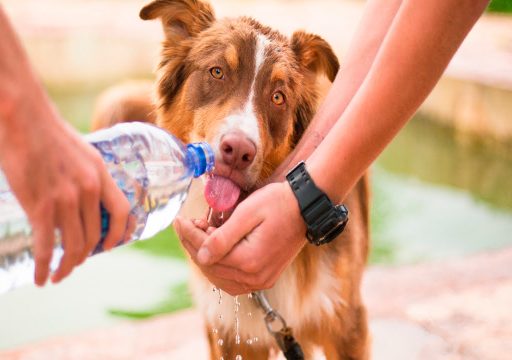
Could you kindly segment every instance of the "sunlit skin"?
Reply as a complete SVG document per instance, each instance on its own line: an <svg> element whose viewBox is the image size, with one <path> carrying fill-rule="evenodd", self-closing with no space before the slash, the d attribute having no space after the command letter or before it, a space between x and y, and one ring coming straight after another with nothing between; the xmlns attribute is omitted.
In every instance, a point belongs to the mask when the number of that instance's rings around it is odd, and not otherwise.
<svg viewBox="0 0 512 360"><path fill-rule="evenodd" d="M363 17L338 75L326 99L295 150L274 173L268 185L253 193L237 207L226 223L217 229L208 228L203 221L177 219L176 228L184 245L209 279L215 284L233 295L271 287L282 272L306 243L304 222L300 214L297 202L288 184L283 182L284 176L295 164L304 159L309 172L317 185L326 192L333 201L341 202L364 172L411 117L433 88L464 38L486 8L488 0L381 1L371 0L367 3Z"/></svg>
<svg viewBox="0 0 512 360"><path fill-rule="evenodd" d="M64 253L58 268L52 276L52 281L57 283L70 274L74 267L82 263L100 239L100 201L110 213L110 228L105 241L105 248L110 249L124 237L130 207L128 201L109 174L98 152L83 141L78 133L62 120L49 100L33 71L19 41L0 6L0 94L0 164L14 193L27 214L33 229L34 255L36 264L35 283L41 286L47 281L54 242L54 229L61 230Z"/></svg>

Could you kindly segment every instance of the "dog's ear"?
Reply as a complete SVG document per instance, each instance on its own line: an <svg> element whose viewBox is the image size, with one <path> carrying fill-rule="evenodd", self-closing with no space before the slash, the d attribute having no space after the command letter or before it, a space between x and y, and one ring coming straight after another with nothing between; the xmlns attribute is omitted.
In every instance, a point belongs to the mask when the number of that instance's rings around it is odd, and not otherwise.
<svg viewBox="0 0 512 360"><path fill-rule="evenodd" d="M303 31L297 31L292 35L291 42L291 47L297 57L300 64L317 75L321 73L325 74L331 82L333 82L340 67L339 62L330 45L318 35L310 34Z"/></svg>
<svg viewBox="0 0 512 360"><path fill-rule="evenodd" d="M305 85L301 92L301 96L295 114L294 130L292 140L292 145L295 146L298 142L315 114L318 98L316 88L316 76L323 74L333 83L339 69L339 62L331 47L325 40L318 36L301 31L297 31L292 35L291 42L291 47L295 54L299 63L303 69L310 70L303 73Z"/></svg>
<svg viewBox="0 0 512 360"><path fill-rule="evenodd" d="M215 20L215 16L212 8L208 3L198 0L156 0L145 6L140 12L140 18L144 20L151 20L159 18L162 22L165 34L168 40L173 40L178 41L195 36L210 26Z"/></svg>
<svg viewBox="0 0 512 360"><path fill-rule="evenodd" d="M190 50L190 45L188 40L196 36L201 32L211 26L215 20L213 10L208 3L198 0L157 0L150 3L140 10L140 17L144 20L160 19L165 33L166 39L163 43L162 57L159 66L158 94L159 93L158 107L166 109L173 103L187 76L188 72L186 59Z"/></svg>

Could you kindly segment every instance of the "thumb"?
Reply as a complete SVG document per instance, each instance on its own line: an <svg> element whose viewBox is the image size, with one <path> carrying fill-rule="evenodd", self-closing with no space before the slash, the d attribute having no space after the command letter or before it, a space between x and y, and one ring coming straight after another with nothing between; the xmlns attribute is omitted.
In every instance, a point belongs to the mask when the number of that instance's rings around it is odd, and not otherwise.
<svg viewBox="0 0 512 360"><path fill-rule="evenodd" d="M238 206L227 221L227 222L212 232L204 242L198 252L197 259L200 264L205 265L210 265L217 262L230 252L232 248L256 227L261 223L259 217L255 216L255 211L252 210L250 206Z"/></svg>

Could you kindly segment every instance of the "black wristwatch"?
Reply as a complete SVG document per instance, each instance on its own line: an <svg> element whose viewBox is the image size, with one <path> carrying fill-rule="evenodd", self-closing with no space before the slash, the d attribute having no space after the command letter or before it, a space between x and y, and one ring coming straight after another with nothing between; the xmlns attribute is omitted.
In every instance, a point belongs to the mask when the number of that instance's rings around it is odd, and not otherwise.
<svg viewBox="0 0 512 360"><path fill-rule="evenodd" d="M302 161L288 173L286 177L299 204L301 214L307 226L307 231L306 236L309 242L318 246L330 242L340 234L342 233L348 221L348 209L343 205L333 205L327 195L316 186L305 167L305 163Z"/></svg>

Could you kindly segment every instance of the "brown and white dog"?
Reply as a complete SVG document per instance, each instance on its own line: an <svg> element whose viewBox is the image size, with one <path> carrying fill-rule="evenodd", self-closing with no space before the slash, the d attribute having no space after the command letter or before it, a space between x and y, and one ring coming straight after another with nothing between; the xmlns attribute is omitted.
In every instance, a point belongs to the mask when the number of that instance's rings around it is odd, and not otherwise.
<svg viewBox="0 0 512 360"><path fill-rule="evenodd" d="M318 36L298 31L288 38L250 18L216 20L210 4L197 0L156 0L144 7L139 14L143 20L160 19L165 33L159 68L155 107L157 124L179 137L183 142L208 141L216 152L215 178L220 182L211 186L226 193L207 198L211 206L220 210L234 206L231 194L239 191L246 192L262 183L294 148L314 114L318 101L316 80L325 76L333 82L340 65L330 46ZM273 307L279 311L293 329L295 337L302 346L307 360L311 359L317 348L329 359L365 359L369 357L369 345L366 312L361 300L360 283L368 252L368 197L367 180L363 177L345 200L352 215L344 233L330 244L320 247L306 246L266 294ZM239 326L240 344L235 341L235 319L233 298L225 295L220 305L210 283L196 271L193 287L196 302L205 319L212 359L234 359L237 354L249 360L268 359L277 347L267 331L260 312L247 296L240 296ZM114 100L104 102L96 113L95 128L135 119L126 113L144 111L144 101L138 102L130 95L125 97L108 95ZM203 218L208 206L203 195L204 185L199 182L185 207L188 217ZM245 339L259 339L249 345Z"/></svg>

